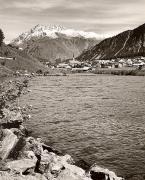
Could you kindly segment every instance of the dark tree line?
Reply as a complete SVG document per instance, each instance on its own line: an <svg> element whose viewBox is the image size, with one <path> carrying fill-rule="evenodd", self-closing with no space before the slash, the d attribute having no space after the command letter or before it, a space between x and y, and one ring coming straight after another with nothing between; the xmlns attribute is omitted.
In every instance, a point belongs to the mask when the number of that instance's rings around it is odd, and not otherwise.
<svg viewBox="0 0 145 180"><path fill-rule="evenodd" d="M5 37L4 38L4 34L2 30L0 28L0 46L1 46Z"/></svg>

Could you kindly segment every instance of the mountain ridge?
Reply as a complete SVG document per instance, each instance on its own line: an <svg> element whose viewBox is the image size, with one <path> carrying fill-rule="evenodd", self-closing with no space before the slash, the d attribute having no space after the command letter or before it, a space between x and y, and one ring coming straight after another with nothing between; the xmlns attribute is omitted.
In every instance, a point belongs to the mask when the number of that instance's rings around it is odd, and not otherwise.
<svg viewBox="0 0 145 180"><path fill-rule="evenodd" d="M128 30L118 34L119 35L114 36L110 38L107 38L102 41L101 42L90 49L82 53L81 55L77 57L77 59L82 61L98 59L106 59L124 57L131 57L141 55L145 55L145 24L142 24L142 25L132 30Z"/></svg>
<svg viewBox="0 0 145 180"><path fill-rule="evenodd" d="M28 31L22 34L16 38L12 40L11 44L20 45L25 40L29 40L33 37L48 37L53 39L58 38L59 38L59 35L65 36L69 38L70 37L80 37L88 39L94 39L98 40L99 38L100 40L104 37L102 37L98 34L93 32L88 32L76 30L68 28L68 29L62 26L58 25L53 25L47 26L38 24L38 25L35 26Z"/></svg>
<svg viewBox="0 0 145 180"><path fill-rule="evenodd" d="M76 57L80 54L81 54L84 49L87 49L93 46L101 41L101 40L100 36L95 33L91 32L78 31L73 29L67 29L61 26L50 26L36 25L35 27L24 33L23 33L11 42L12 45L17 46L22 49L27 53L33 56L41 61L45 62L47 61L54 62L58 59L63 59L61 60L72 58L74 54L75 58Z"/></svg>

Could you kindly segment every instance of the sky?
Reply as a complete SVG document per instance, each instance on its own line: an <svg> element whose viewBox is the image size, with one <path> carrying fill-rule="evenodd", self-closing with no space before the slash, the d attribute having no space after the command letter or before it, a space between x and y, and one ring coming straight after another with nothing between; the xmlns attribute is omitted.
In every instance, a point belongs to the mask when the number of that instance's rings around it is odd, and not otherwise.
<svg viewBox="0 0 145 180"><path fill-rule="evenodd" d="M61 25L67 28L72 28L77 30L81 30L95 32L100 35L105 37L117 34L125 30L132 29L144 23L145 23L145 9L144 11L145 4L145 0L0 0L0 27L3 31L5 35L5 41L8 42L15 38L22 33L29 30L33 27L38 24L47 25Z"/></svg>

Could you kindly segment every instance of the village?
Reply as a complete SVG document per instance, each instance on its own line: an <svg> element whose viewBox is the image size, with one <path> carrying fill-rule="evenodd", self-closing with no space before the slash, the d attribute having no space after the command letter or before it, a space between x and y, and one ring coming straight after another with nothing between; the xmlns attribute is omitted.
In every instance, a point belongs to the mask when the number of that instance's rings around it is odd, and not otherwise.
<svg viewBox="0 0 145 180"><path fill-rule="evenodd" d="M85 73L104 74L124 75L139 75L144 76L145 74L145 57L141 56L136 57L132 58L117 58L106 60L102 60L96 59L89 61L90 60L84 61L78 61L73 54L73 58L61 61L61 59L58 60L54 63L47 62L43 63L45 66L45 70L40 69L33 73L29 73L27 69L20 69L15 72L14 75L18 76L22 76L24 75L29 77L30 76L38 75L40 76L44 75L45 76L66 76L66 74L73 73ZM6 62L16 60L16 57L0 57L0 62L2 66L5 66Z"/></svg>
<svg viewBox="0 0 145 180"><path fill-rule="evenodd" d="M55 68L60 69L64 69L68 70L72 72L85 72L90 71L88 72L98 69L126 69L124 68L131 69L136 69L140 70L145 67L145 57L144 57L140 56L142 57L126 58L119 58L107 60L103 60L95 59L92 61L79 61L73 57L73 58L68 60L51 65L50 63L46 63L45 65L52 68L53 69Z"/></svg>

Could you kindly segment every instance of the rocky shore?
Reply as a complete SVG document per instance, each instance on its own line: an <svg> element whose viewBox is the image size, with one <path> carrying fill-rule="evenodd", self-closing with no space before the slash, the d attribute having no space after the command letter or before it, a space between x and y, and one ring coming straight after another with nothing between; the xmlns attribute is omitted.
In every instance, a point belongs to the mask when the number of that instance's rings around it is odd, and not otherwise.
<svg viewBox="0 0 145 180"><path fill-rule="evenodd" d="M19 98L21 94L29 92L28 85L29 79L22 78L6 81L0 85L0 180L123 180L123 178L119 177L113 172L106 169L100 167L95 164L89 167L83 161L77 164L74 161L71 156L67 154L65 155L61 153L49 146L44 143L42 139L38 138L30 137L28 130L24 126L24 122L30 119L30 115L29 114L31 110L32 106L19 107Z"/></svg>

